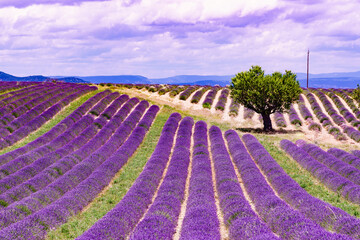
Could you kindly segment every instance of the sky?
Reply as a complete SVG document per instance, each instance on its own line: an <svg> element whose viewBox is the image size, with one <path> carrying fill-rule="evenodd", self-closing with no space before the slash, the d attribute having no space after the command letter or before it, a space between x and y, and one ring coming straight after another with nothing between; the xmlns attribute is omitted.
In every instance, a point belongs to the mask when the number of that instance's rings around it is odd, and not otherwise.
<svg viewBox="0 0 360 240"><path fill-rule="evenodd" d="M239 72L248 70L252 65L260 65L266 73L289 70L296 72L306 72L306 53L310 49L310 73L348 72L360 71L360 5L358 0L182 0L8 0L0 0L0 71L17 76L39 75L59 76L121 75L126 74L141 75L151 78L167 77L177 75L234 75Z"/></svg>

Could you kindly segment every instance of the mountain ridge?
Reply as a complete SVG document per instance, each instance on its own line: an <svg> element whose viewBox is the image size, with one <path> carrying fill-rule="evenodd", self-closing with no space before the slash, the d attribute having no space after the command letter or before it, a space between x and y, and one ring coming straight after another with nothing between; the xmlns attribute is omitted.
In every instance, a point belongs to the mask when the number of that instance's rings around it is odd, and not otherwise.
<svg viewBox="0 0 360 240"><path fill-rule="evenodd" d="M23 77L17 77L4 72L0 71L0 81L21 81L38 82L42 82L55 80L60 81L72 83L87 83L87 82L79 78L73 77L66 77L58 78L48 77L40 75L35 75Z"/></svg>
<svg viewBox="0 0 360 240"><path fill-rule="evenodd" d="M16 77L0 71L0 80L11 81L48 81L54 78L61 81L72 82L80 82L84 83L88 82L93 83L116 83L151 84L168 84L191 85L216 85L225 86L230 84L231 80L235 75L178 75L170 77L158 78L150 78L140 75L112 75L104 76L106 75L92 76L74 76L76 77L58 76L46 77L41 75L37 75L25 77ZM338 88L356 88L360 81L360 71L355 72L344 72L312 74L309 74L309 87ZM306 73L297 73L297 79L302 87L306 87Z"/></svg>

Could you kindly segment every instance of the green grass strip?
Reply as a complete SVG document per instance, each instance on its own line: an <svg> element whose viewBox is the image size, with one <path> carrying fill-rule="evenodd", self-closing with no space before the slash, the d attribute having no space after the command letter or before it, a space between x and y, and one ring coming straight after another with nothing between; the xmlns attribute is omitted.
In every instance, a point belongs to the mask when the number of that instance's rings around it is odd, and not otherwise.
<svg viewBox="0 0 360 240"><path fill-rule="evenodd" d="M360 217L360 206L352 203L348 201L344 198L338 194L328 189L320 182L307 171L298 165L297 162L287 155L279 146L279 141L276 141L272 136L258 135L257 133L256 137L259 141L289 176L293 179L304 189L311 195L324 201L345 211L351 215L356 217Z"/></svg>
<svg viewBox="0 0 360 240"><path fill-rule="evenodd" d="M47 122L37 130L28 135L27 137L23 139L11 146L0 151L0 155L14 150L27 144L33 141L47 132L64 119L91 97L95 95L97 93L101 91L97 90L96 90L82 96L78 98L65 107L50 120Z"/></svg>
<svg viewBox="0 0 360 240"><path fill-rule="evenodd" d="M163 126L173 111L173 109L168 107L163 107L158 114L148 133L136 152L116 175L109 185L107 189L79 214L72 217L64 224L55 230L50 231L46 239L58 240L69 239L74 239L79 236L88 229L113 208L115 207L118 202L122 199L142 171L148 159L153 152L160 137Z"/></svg>

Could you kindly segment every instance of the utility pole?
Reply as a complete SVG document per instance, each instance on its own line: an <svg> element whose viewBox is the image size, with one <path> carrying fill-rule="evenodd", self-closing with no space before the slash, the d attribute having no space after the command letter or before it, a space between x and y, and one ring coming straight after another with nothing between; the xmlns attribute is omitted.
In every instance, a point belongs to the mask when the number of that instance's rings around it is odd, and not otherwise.
<svg viewBox="0 0 360 240"><path fill-rule="evenodd" d="M307 57L307 89L309 86L308 87L309 78L309 50L308 48Z"/></svg>

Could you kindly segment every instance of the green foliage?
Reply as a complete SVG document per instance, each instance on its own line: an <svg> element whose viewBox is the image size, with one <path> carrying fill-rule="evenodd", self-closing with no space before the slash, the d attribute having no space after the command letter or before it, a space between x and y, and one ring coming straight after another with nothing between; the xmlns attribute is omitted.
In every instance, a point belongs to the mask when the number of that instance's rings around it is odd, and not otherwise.
<svg viewBox="0 0 360 240"><path fill-rule="evenodd" d="M204 103L203 106L203 108L206 108L210 109L211 107L210 103Z"/></svg>
<svg viewBox="0 0 360 240"><path fill-rule="evenodd" d="M19 209L22 211L27 215L31 214L31 211L27 206L23 205L19 205L15 207Z"/></svg>
<svg viewBox="0 0 360 240"><path fill-rule="evenodd" d="M270 121L270 129L266 129L267 120L270 120L269 115L277 111L280 112L290 109L291 103L299 99L299 96L302 90L301 89L299 83L296 79L296 75L290 71L286 71L284 75L279 72L275 72L271 75L265 75L260 66L252 66L252 68L247 71L239 73L233 78L230 86L231 96L235 101L256 112L266 117L264 124L264 130L272 130Z"/></svg>
<svg viewBox="0 0 360 240"><path fill-rule="evenodd" d="M6 201L2 200L0 200L0 205L4 207L7 207L9 205Z"/></svg>
<svg viewBox="0 0 360 240"><path fill-rule="evenodd" d="M360 107L360 85L358 84L357 83L357 87L358 88L354 89L352 96L357 102L359 107Z"/></svg>
<svg viewBox="0 0 360 240"><path fill-rule="evenodd" d="M287 109L289 109L292 102L298 100L301 90L299 83L296 79L296 75L290 71L286 71L284 75L279 72L275 72L271 75L264 75L264 72L260 66L253 66L249 71L239 73L233 78L230 86L231 92L231 97L235 99L239 103L250 109L251 109L260 114L262 113L269 114L273 113L276 111L282 112Z"/></svg>

